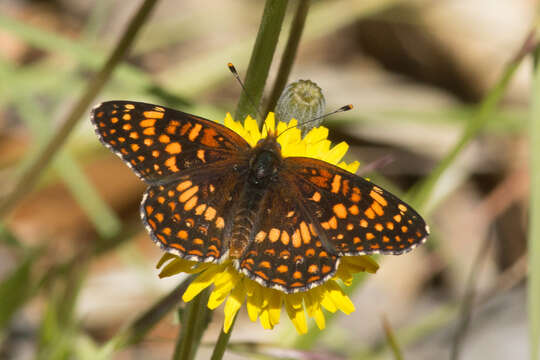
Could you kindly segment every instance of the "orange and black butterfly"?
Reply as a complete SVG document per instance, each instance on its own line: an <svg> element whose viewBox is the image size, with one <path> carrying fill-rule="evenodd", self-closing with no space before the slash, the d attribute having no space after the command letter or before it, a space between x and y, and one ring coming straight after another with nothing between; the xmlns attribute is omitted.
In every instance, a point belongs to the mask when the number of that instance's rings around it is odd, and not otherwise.
<svg viewBox="0 0 540 360"><path fill-rule="evenodd" d="M341 257L368 254L403 254L427 240L428 228L419 214L397 197L361 177L322 161L304 157L283 157L275 134L271 133L253 148L242 137L223 125L197 116L155 105L129 101L109 101L98 105L92 112L92 121L101 142L116 154L148 185L141 204L141 217L153 240L165 250L186 259L202 262L219 262L230 257L239 271L264 286L290 293L305 291L326 281L334 275Z"/></svg>

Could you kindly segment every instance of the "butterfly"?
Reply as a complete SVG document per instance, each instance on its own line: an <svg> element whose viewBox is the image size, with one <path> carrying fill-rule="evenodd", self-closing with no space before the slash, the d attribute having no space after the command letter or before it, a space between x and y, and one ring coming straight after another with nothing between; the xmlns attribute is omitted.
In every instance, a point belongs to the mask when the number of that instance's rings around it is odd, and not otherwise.
<svg viewBox="0 0 540 360"><path fill-rule="evenodd" d="M416 211L396 196L365 179L324 161L305 157L282 157L276 134L271 132L253 147L242 137L230 129L213 121L172 109L146 103L127 101L107 101L92 109L91 120L102 143L122 159L148 186L143 196L140 211L142 219L152 239L165 250L188 260L218 263L230 258L237 270L264 286L288 293L306 291L323 283L335 275L341 257L371 254L402 254L425 242L429 232L426 223Z"/></svg>

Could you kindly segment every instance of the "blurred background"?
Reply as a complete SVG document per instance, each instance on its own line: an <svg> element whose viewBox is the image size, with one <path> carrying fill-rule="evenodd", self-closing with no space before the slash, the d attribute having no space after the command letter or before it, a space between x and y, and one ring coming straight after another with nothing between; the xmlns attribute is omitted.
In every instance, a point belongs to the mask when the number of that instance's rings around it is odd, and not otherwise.
<svg viewBox="0 0 540 360"><path fill-rule="evenodd" d="M324 332L307 334L314 340L303 343L285 315L275 331L265 331L241 310L225 359L254 358L262 353L271 358L334 359L394 359L388 348L383 323L385 317L407 359L446 359L459 348L460 359L526 359L529 354L526 307L526 276L527 209L529 196L527 127L532 63L527 57L515 72L498 107L480 133L449 167L421 211L433 230L427 244L406 255L380 257L380 272L369 277L352 295L357 310L351 316L338 316ZM517 55L533 23L537 5L534 0L357 0L313 1L290 80L310 79L323 88L329 111L351 102L356 109L324 120L333 142L346 141L352 146L347 159L380 165L363 175L401 195L426 176L462 136L463 128L476 116L479 104L500 78L506 65ZM91 127L88 111L34 188L29 190L0 225L0 359L42 359L98 358L100 347L181 282L180 276L160 280L155 265L163 253L154 245L139 220L138 207L145 186L126 165L100 144ZM12 189L20 173L39 152L113 48L140 1L39 0L1 0L0 5L0 198ZM229 61L245 74L264 5L264 1L188 1L160 0L138 37L132 50L95 101L126 99L155 103L221 121L227 112L234 112L241 90L226 67ZM178 333L178 321L173 310L136 345L126 346L111 356L116 359L170 359ZM222 325L222 309L216 311L197 358L207 359ZM287 31L283 31L274 61L282 54ZM266 86L269 90L278 68L275 61ZM285 23L289 27L293 11L288 11Z"/></svg>

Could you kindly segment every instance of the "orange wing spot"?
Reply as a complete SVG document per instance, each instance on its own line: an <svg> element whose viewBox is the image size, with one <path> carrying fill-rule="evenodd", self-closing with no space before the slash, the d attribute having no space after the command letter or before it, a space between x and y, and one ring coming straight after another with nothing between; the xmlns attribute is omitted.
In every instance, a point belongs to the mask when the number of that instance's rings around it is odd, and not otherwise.
<svg viewBox="0 0 540 360"><path fill-rule="evenodd" d="M156 111L165 112L165 108L159 106L155 106L154 108Z"/></svg>
<svg viewBox="0 0 540 360"><path fill-rule="evenodd" d="M127 113L123 115L122 118L123 120L127 121L131 120L131 115Z"/></svg>
<svg viewBox="0 0 540 360"><path fill-rule="evenodd" d="M169 143L165 148L165 151L172 155L173 154L177 154L181 153L182 149L180 143L176 142L171 142L173 143ZM165 136L167 135L163 135L161 136ZM160 136L160 140L161 142L161 138Z"/></svg>
<svg viewBox="0 0 540 360"><path fill-rule="evenodd" d="M302 244L300 232L297 228L292 235L292 244L295 248L299 248Z"/></svg>
<svg viewBox="0 0 540 360"><path fill-rule="evenodd" d="M219 143L214 139L217 134L215 130L211 128L208 128L203 130L203 137L200 139L200 143L207 146L212 147L214 148L219 146Z"/></svg>
<svg viewBox="0 0 540 360"><path fill-rule="evenodd" d="M390 241L389 237L387 236L383 236L382 239L382 241L386 243Z"/></svg>
<svg viewBox="0 0 540 360"><path fill-rule="evenodd" d="M391 250L395 247L392 245L387 245L385 247L387 250Z"/></svg>
<svg viewBox="0 0 540 360"><path fill-rule="evenodd" d="M173 197L175 193L173 190L168 190L167 194L169 197Z"/></svg>
<svg viewBox="0 0 540 360"><path fill-rule="evenodd" d="M333 211L336 215L339 218L343 219L347 217L347 210L343 204L341 203L340 203L333 206Z"/></svg>
<svg viewBox="0 0 540 360"><path fill-rule="evenodd" d="M186 226L190 228L191 228L195 225L195 221L191 218L187 218L185 222L186 222Z"/></svg>
<svg viewBox="0 0 540 360"><path fill-rule="evenodd" d="M130 132L129 137L133 139L138 139L139 137L139 136L138 132L134 131L132 132Z"/></svg>
<svg viewBox="0 0 540 360"><path fill-rule="evenodd" d="M210 183L209 188L211 193L213 193L215 190L215 186L211 184Z"/></svg>
<svg viewBox="0 0 540 360"><path fill-rule="evenodd" d="M140 146L137 144L131 144L131 149L135 152L139 150Z"/></svg>
<svg viewBox="0 0 540 360"><path fill-rule="evenodd" d="M224 226L225 225L224 220L222 217L218 217L215 222L216 226L218 229L222 229Z"/></svg>
<svg viewBox="0 0 540 360"><path fill-rule="evenodd" d="M184 210L189 211L193 209L197 204L198 200L198 197L196 196L194 196L188 200L185 204L184 206Z"/></svg>
<svg viewBox="0 0 540 360"><path fill-rule="evenodd" d="M122 143L126 141L127 140L123 137L118 137L118 141Z"/></svg>
<svg viewBox="0 0 540 360"><path fill-rule="evenodd" d="M171 135L174 135L176 132L177 126L172 125L168 125L166 128L166 132Z"/></svg>
<svg viewBox="0 0 540 360"><path fill-rule="evenodd" d="M290 239L289 235L287 231L282 231L281 236L281 241L283 245L287 246L289 243Z"/></svg>
<svg viewBox="0 0 540 360"><path fill-rule="evenodd" d="M188 238L188 232L184 230L180 230L179 232L178 230L177 237L183 240L187 240Z"/></svg>
<svg viewBox="0 0 540 360"><path fill-rule="evenodd" d="M311 240L311 237L308 226L307 225L303 220L300 224L300 231L304 244L309 244Z"/></svg>
<svg viewBox="0 0 540 360"><path fill-rule="evenodd" d="M402 226L401 229L402 232L405 233L408 231L408 227L406 226Z"/></svg>
<svg viewBox="0 0 540 360"><path fill-rule="evenodd" d="M105 114L103 113L105 112L101 111L99 112L98 112L96 116L98 117L98 118L103 116Z"/></svg>
<svg viewBox="0 0 540 360"><path fill-rule="evenodd" d="M348 231L352 231L354 229L354 225L352 223L348 223L346 227L346 228Z"/></svg>
<svg viewBox="0 0 540 360"><path fill-rule="evenodd" d="M112 129L108 132L112 135L116 133L117 131L117 130L113 128L114 129ZM105 132L104 134L106 134Z"/></svg>
<svg viewBox="0 0 540 360"><path fill-rule="evenodd" d="M314 176L309 178L310 181L317 186L323 188L327 188L328 186L328 178L327 178L320 176Z"/></svg>
<svg viewBox="0 0 540 360"><path fill-rule="evenodd" d="M165 160L165 165L173 172L178 172L179 170L177 166L176 165L176 157L174 156L172 156Z"/></svg>
<svg viewBox="0 0 540 360"><path fill-rule="evenodd" d="M364 246L360 245L356 247L357 251L363 251L364 250Z"/></svg>
<svg viewBox="0 0 540 360"><path fill-rule="evenodd" d="M379 249L380 248L379 244L372 244L369 246L373 249Z"/></svg>
<svg viewBox="0 0 540 360"><path fill-rule="evenodd" d="M353 243L356 244L361 242L361 239L360 238L356 236L356 237L353 238Z"/></svg>
<svg viewBox="0 0 540 360"><path fill-rule="evenodd" d="M119 111L115 110L114 110L110 113L113 114L115 114ZM115 106L116 106L116 105L115 104Z"/></svg>
<svg viewBox="0 0 540 360"><path fill-rule="evenodd" d="M283 280L279 278L273 278L271 281L271 282L282 285L286 285L286 282Z"/></svg>
<svg viewBox="0 0 540 360"><path fill-rule="evenodd" d="M181 219L180 215L177 213L176 212L173 216L173 219L177 222L179 222Z"/></svg>
<svg viewBox="0 0 540 360"><path fill-rule="evenodd" d="M396 234L395 239L397 242L401 242L402 241L400 236L398 234L397 236Z"/></svg>
<svg viewBox="0 0 540 360"><path fill-rule="evenodd" d="M300 282L296 281L298 282L291 283L290 286L291 287L301 287L305 285L304 283Z"/></svg>
<svg viewBox="0 0 540 360"><path fill-rule="evenodd" d="M204 212L207 206L206 204L202 204L198 205L195 209L195 214L199 216Z"/></svg>
<svg viewBox="0 0 540 360"><path fill-rule="evenodd" d="M406 240L410 243L413 243L414 241L414 239L413 238L409 238Z"/></svg>
<svg viewBox="0 0 540 360"><path fill-rule="evenodd" d="M281 251L279 256L280 258L285 260L289 259L290 255L290 252L286 250L282 250L284 251Z"/></svg>
<svg viewBox="0 0 540 360"><path fill-rule="evenodd" d="M333 268L328 265L323 265L322 267L322 271L321 271L323 274L327 274L331 272Z"/></svg>
<svg viewBox="0 0 540 360"><path fill-rule="evenodd" d="M187 132L191 126L191 123L188 122L182 126L180 130L180 135L184 136Z"/></svg>
<svg viewBox="0 0 540 360"><path fill-rule="evenodd" d="M393 218L396 222L401 222L402 218L400 214L396 214Z"/></svg>
<svg viewBox="0 0 540 360"><path fill-rule="evenodd" d="M170 141L170 137L167 135L163 134L159 136L158 140L162 143L169 143Z"/></svg>
<svg viewBox="0 0 540 360"><path fill-rule="evenodd" d="M310 283L320 280L320 276L312 276L308 278L307 282Z"/></svg>
<svg viewBox="0 0 540 360"><path fill-rule="evenodd" d="M308 267L308 272L314 274L312 273L316 273L320 270L319 269L318 265L313 264Z"/></svg>
<svg viewBox="0 0 540 360"><path fill-rule="evenodd" d="M276 269L279 273L284 273L288 272L288 267L289 266L281 264L283 265L279 265Z"/></svg>
<svg viewBox="0 0 540 360"><path fill-rule="evenodd" d="M154 170L158 171L160 167L159 166L158 164L154 164L153 166Z"/></svg>
<svg viewBox="0 0 540 360"><path fill-rule="evenodd" d="M264 272L260 271L255 271L254 273L265 280L269 280L269 277Z"/></svg>
<svg viewBox="0 0 540 360"><path fill-rule="evenodd" d="M155 127L148 127L143 130L143 133L144 135L153 136L155 135Z"/></svg>
<svg viewBox="0 0 540 360"><path fill-rule="evenodd" d="M142 114L147 118L152 118L159 119L163 118L164 115L163 112L153 111L146 111Z"/></svg>
<svg viewBox="0 0 540 360"><path fill-rule="evenodd" d="M328 222L330 226L330 228L335 229L337 229L338 224L337 221L336 217L334 215Z"/></svg>
<svg viewBox="0 0 540 360"><path fill-rule="evenodd" d="M136 107L132 104L124 104L125 109L127 109L131 110L135 108Z"/></svg>
<svg viewBox="0 0 540 360"><path fill-rule="evenodd" d="M99 122L99 127L105 127L106 126L104 122Z"/></svg>
<svg viewBox="0 0 540 360"><path fill-rule="evenodd" d="M338 193L340 189L341 185L341 179L342 179L341 175L335 175L332 181L331 186L331 192L334 193Z"/></svg>
<svg viewBox="0 0 540 360"><path fill-rule="evenodd" d="M108 142L112 145L116 145L116 141L112 140L111 140ZM104 136L107 134L103 134Z"/></svg>
<svg viewBox="0 0 540 360"><path fill-rule="evenodd" d="M348 181L347 179L342 182L342 192L343 196L347 196L348 193L350 188L349 187L349 179Z"/></svg>
<svg viewBox="0 0 540 360"><path fill-rule="evenodd" d="M143 141L143 143L147 146L151 146L153 144L153 140L149 138L145 138Z"/></svg>
<svg viewBox="0 0 540 360"><path fill-rule="evenodd" d="M203 255L202 251L195 249L193 249L188 251L188 254L197 256L202 257Z"/></svg>
<svg viewBox="0 0 540 360"><path fill-rule="evenodd" d="M281 232L280 230L276 228L272 228L269 233L268 236L270 241L273 243L278 241L280 237Z"/></svg>
<svg viewBox="0 0 540 360"><path fill-rule="evenodd" d="M353 187L352 192L350 199L353 202L358 203L361 199L361 193L358 187Z"/></svg>
<svg viewBox="0 0 540 360"><path fill-rule="evenodd" d="M315 192L310 199L313 201L318 202L321 200L321 194L319 192Z"/></svg>
<svg viewBox="0 0 540 360"><path fill-rule="evenodd" d="M387 222L386 225L387 229L392 230L394 229L394 224L391 222Z"/></svg>
<svg viewBox="0 0 540 360"><path fill-rule="evenodd" d="M130 162L132 165L136 165L137 163L135 159L131 159L133 160L130 160Z"/></svg>
<svg viewBox="0 0 540 360"><path fill-rule="evenodd" d="M309 229L311 233L313 236L317 236L318 234L316 230L314 225L311 222L309 225Z"/></svg>
<svg viewBox="0 0 540 360"><path fill-rule="evenodd" d="M165 197L161 196L159 196L158 195L157 200L160 204L163 204L165 201Z"/></svg>
<svg viewBox="0 0 540 360"><path fill-rule="evenodd" d="M158 238L162 243L167 244L168 244L164 236L160 234L156 234L156 238L157 236Z"/></svg>
<svg viewBox="0 0 540 360"><path fill-rule="evenodd" d="M174 202L169 202L168 205L172 212L173 211L174 211L176 207L176 202L172 201Z"/></svg>
<svg viewBox="0 0 540 360"><path fill-rule="evenodd" d="M267 255L271 256L275 256L275 250L273 249L267 249L263 252Z"/></svg>
<svg viewBox="0 0 540 360"><path fill-rule="evenodd" d="M259 263L259 267L264 268L270 269L271 267L271 265L269 261L262 261Z"/></svg>
<svg viewBox="0 0 540 360"><path fill-rule="evenodd" d="M371 207L367 209L364 212L365 215L370 219L374 219L375 217L375 213Z"/></svg>
<svg viewBox="0 0 540 360"><path fill-rule="evenodd" d="M254 239L255 242L258 243L262 242L266 237L267 233L264 231L259 231L256 235Z"/></svg>
<svg viewBox="0 0 540 360"><path fill-rule="evenodd" d="M374 201L371 205L371 207L375 212L378 216L382 216L384 213L384 211L382 207L378 202Z"/></svg>
<svg viewBox="0 0 540 360"><path fill-rule="evenodd" d="M381 194L373 190L370 192L370 196L382 206L384 207L388 205L387 201L384 198Z"/></svg>
<svg viewBox="0 0 540 360"><path fill-rule="evenodd" d="M204 241L200 238L196 238L192 240L193 244L198 245L204 245Z"/></svg>
<svg viewBox="0 0 540 360"><path fill-rule="evenodd" d="M140 121L139 125L144 128L153 127L155 125L156 119L145 119L141 121Z"/></svg>
<svg viewBox="0 0 540 360"><path fill-rule="evenodd" d="M156 158L158 158L160 156L160 152L157 150L153 150L152 152L152 156Z"/></svg>
<svg viewBox="0 0 540 360"><path fill-rule="evenodd" d="M288 218L290 218L294 216L295 212L296 211L289 211L286 216Z"/></svg>
<svg viewBox="0 0 540 360"><path fill-rule="evenodd" d="M181 192L191 187L192 186L192 182L188 180L187 180L180 183L176 186L176 190L179 192Z"/></svg>
<svg viewBox="0 0 540 360"><path fill-rule="evenodd" d="M398 207L400 211L405 212L407 211L407 207L405 205L401 204L399 204Z"/></svg>
<svg viewBox="0 0 540 360"><path fill-rule="evenodd" d="M367 233L366 234L366 238L368 241L374 239L375 237L373 233L369 232Z"/></svg>
<svg viewBox="0 0 540 360"><path fill-rule="evenodd" d="M328 256L327 252L326 251L322 251L319 253L319 257L322 258L327 258Z"/></svg>
<svg viewBox="0 0 540 360"><path fill-rule="evenodd" d="M178 249L182 251L183 252L187 251L186 250L185 247L182 246L182 245L175 243L171 243L170 246Z"/></svg>
<svg viewBox="0 0 540 360"><path fill-rule="evenodd" d="M131 124L127 123L123 125L122 128L123 130L128 131L132 129L132 128Z"/></svg>
<svg viewBox="0 0 540 360"><path fill-rule="evenodd" d="M120 120L116 117L113 117L109 120L114 124L116 123Z"/></svg>
<svg viewBox="0 0 540 360"><path fill-rule="evenodd" d="M327 222L321 222L320 224L323 229L325 230L329 230L330 228L330 224Z"/></svg>
<svg viewBox="0 0 540 360"><path fill-rule="evenodd" d="M147 220L149 224L154 231L156 230L156 224L153 220L149 219Z"/></svg>
<svg viewBox="0 0 540 360"><path fill-rule="evenodd" d="M202 128L202 125L200 124L195 124L195 125L191 131L190 131L188 136L189 140L193 142L198 136L199 135Z"/></svg>
<svg viewBox="0 0 540 360"><path fill-rule="evenodd" d="M376 223L374 227L376 229L374 230L381 231L384 229L384 228L382 224L380 223Z"/></svg>
<svg viewBox="0 0 540 360"><path fill-rule="evenodd" d="M199 188L198 186L193 186L182 193L179 197L179 201L183 203L190 199L190 198L198 192ZM181 184L177 185L180 186L180 185Z"/></svg>
<svg viewBox="0 0 540 360"><path fill-rule="evenodd" d="M299 271L295 271L293 274L293 278L296 279L301 279L303 277L301 272Z"/></svg>
<svg viewBox="0 0 540 360"><path fill-rule="evenodd" d="M156 213L155 216L156 220L158 220L158 222L162 222L164 220L164 216L163 213Z"/></svg>
<svg viewBox="0 0 540 360"><path fill-rule="evenodd" d="M368 223L365 219L361 219L360 222L360 226L363 228L367 228L369 224Z"/></svg>
<svg viewBox="0 0 540 360"><path fill-rule="evenodd" d="M167 227L166 227L162 229L162 233L168 236L172 235L171 234L171 228Z"/></svg>
<svg viewBox="0 0 540 360"><path fill-rule="evenodd" d="M154 208L152 206L148 205L146 205L145 209L147 214L150 215L151 215L154 210Z"/></svg>
<svg viewBox="0 0 540 360"><path fill-rule="evenodd" d="M306 256L310 257L315 256L315 249L311 248L310 248L308 249L307 249L305 253L306 255Z"/></svg>
<svg viewBox="0 0 540 360"><path fill-rule="evenodd" d="M358 215L359 213L359 209L357 205L352 205L352 206L348 208L349 212L353 215Z"/></svg>
<svg viewBox="0 0 540 360"><path fill-rule="evenodd" d="M205 150L199 149L197 152L197 158L198 158L204 163L206 163L205 156Z"/></svg>
<svg viewBox="0 0 540 360"><path fill-rule="evenodd" d="M205 220L210 221L212 221L215 217L217 213L216 209L210 206L210 207L207 208L205 213L204 216Z"/></svg>
<svg viewBox="0 0 540 360"><path fill-rule="evenodd" d="M416 235L417 237L421 238L422 236L422 234L418 231L417 230Z"/></svg>

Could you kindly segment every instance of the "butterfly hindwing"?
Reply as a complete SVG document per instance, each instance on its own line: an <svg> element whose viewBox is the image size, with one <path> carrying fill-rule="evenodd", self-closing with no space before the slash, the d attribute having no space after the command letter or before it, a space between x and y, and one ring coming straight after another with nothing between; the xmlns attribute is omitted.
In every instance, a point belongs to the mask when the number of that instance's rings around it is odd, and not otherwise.
<svg viewBox="0 0 540 360"><path fill-rule="evenodd" d="M285 158L286 172L294 176L296 186L307 213L318 226L322 236L339 255L360 255L377 253L392 254L400 254L408 251L425 241L428 231L426 223L414 209L389 192L360 177L333 165L315 159L295 157Z"/></svg>
<svg viewBox="0 0 540 360"><path fill-rule="evenodd" d="M209 120L179 111L146 103L126 101L109 101L99 105L92 110L92 119L96 132L103 144L109 148L124 160L135 172L138 176L150 184L162 184L177 176L187 169L197 169L216 162L226 161L238 154L245 152L250 149L249 145L241 136L224 126Z"/></svg>

